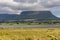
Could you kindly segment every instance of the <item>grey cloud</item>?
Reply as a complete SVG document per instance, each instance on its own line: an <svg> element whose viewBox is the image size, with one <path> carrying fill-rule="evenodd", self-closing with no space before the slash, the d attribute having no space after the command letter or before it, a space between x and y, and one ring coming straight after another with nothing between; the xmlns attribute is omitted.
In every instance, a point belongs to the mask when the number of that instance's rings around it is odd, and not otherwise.
<svg viewBox="0 0 60 40"><path fill-rule="evenodd" d="M50 8L58 6L60 6L60 0L45 0L41 1L41 4L43 7Z"/></svg>
<svg viewBox="0 0 60 40"><path fill-rule="evenodd" d="M34 4L32 3L37 3L39 4L36 4L44 7L45 8L50 8L58 6L60 6L60 0L18 0L13 0L16 2L20 2L25 3L26 2ZM39 1L41 2L38 3L38 2Z"/></svg>
<svg viewBox="0 0 60 40"><path fill-rule="evenodd" d="M16 2L20 2L25 3L25 2L32 3L36 2L38 0L13 0Z"/></svg>
<svg viewBox="0 0 60 40"><path fill-rule="evenodd" d="M49 10L49 8L56 7L56 6L60 6L60 0L11 0L9 4L8 0L7 2L4 2L1 0L3 2L0 2L0 13L13 13L11 14L16 13L17 13L22 10L22 11L25 10ZM27 2L27 3L26 4L26 2Z"/></svg>

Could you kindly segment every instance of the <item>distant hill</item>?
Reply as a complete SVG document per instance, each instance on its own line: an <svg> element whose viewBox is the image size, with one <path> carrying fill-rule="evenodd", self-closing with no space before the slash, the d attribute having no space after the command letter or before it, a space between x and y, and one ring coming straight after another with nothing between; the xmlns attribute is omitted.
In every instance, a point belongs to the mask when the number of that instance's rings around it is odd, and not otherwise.
<svg viewBox="0 0 60 40"><path fill-rule="evenodd" d="M35 21L48 20L60 20L60 18L59 18L55 16L49 11L23 11L20 15L12 14L0 14L0 21L7 21L11 20L20 21Z"/></svg>
<svg viewBox="0 0 60 40"><path fill-rule="evenodd" d="M19 20L17 19L18 15L14 14L0 14L0 21L4 21L15 20Z"/></svg>

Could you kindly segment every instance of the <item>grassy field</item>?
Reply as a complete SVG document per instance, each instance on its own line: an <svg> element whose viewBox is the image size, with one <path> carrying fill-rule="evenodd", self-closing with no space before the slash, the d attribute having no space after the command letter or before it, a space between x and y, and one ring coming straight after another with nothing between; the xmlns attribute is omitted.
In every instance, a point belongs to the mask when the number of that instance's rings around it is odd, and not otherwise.
<svg viewBox="0 0 60 40"><path fill-rule="evenodd" d="M9 22L10 21L6 22L0 22L0 25L35 25L46 24L60 24L60 21L48 21L36 22L11 22L13 21Z"/></svg>
<svg viewBox="0 0 60 40"><path fill-rule="evenodd" d="M0 28L0 40L60 40L60 28L4 28L6 29Z"/></svg>

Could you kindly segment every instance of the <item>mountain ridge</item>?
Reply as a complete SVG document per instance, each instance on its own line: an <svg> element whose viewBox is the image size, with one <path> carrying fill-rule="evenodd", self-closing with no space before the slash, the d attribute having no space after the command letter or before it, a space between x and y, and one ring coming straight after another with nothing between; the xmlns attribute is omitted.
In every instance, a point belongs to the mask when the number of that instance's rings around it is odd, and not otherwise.
<svg viewBox="0 0 60 40"><path fill-rule="evenodd" d="M59 18L55 16L49 11L23 11L23 13L22 11L20 15L14 14L0 14L0 21L7 21L11 20L22 21L35 21L48 20L60 20L60 18Z"/></svg>

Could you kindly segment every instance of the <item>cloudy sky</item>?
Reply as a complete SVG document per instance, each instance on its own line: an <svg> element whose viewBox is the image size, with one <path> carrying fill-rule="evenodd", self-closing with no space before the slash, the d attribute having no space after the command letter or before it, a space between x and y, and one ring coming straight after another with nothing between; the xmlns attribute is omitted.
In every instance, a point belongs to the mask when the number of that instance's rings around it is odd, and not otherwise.
<svg viewBox="0 0 60 40"><path fill-rule="evenodd" d="M40 10L44 11L42 10L47 10L51 11L54 15L60 16L60 0L0 0L0 13L5 14L3 13L14 14L20 14L20 12L25 11L30 11L28 10L33 11L31 10L36 11L42 11Z"/></svg>

